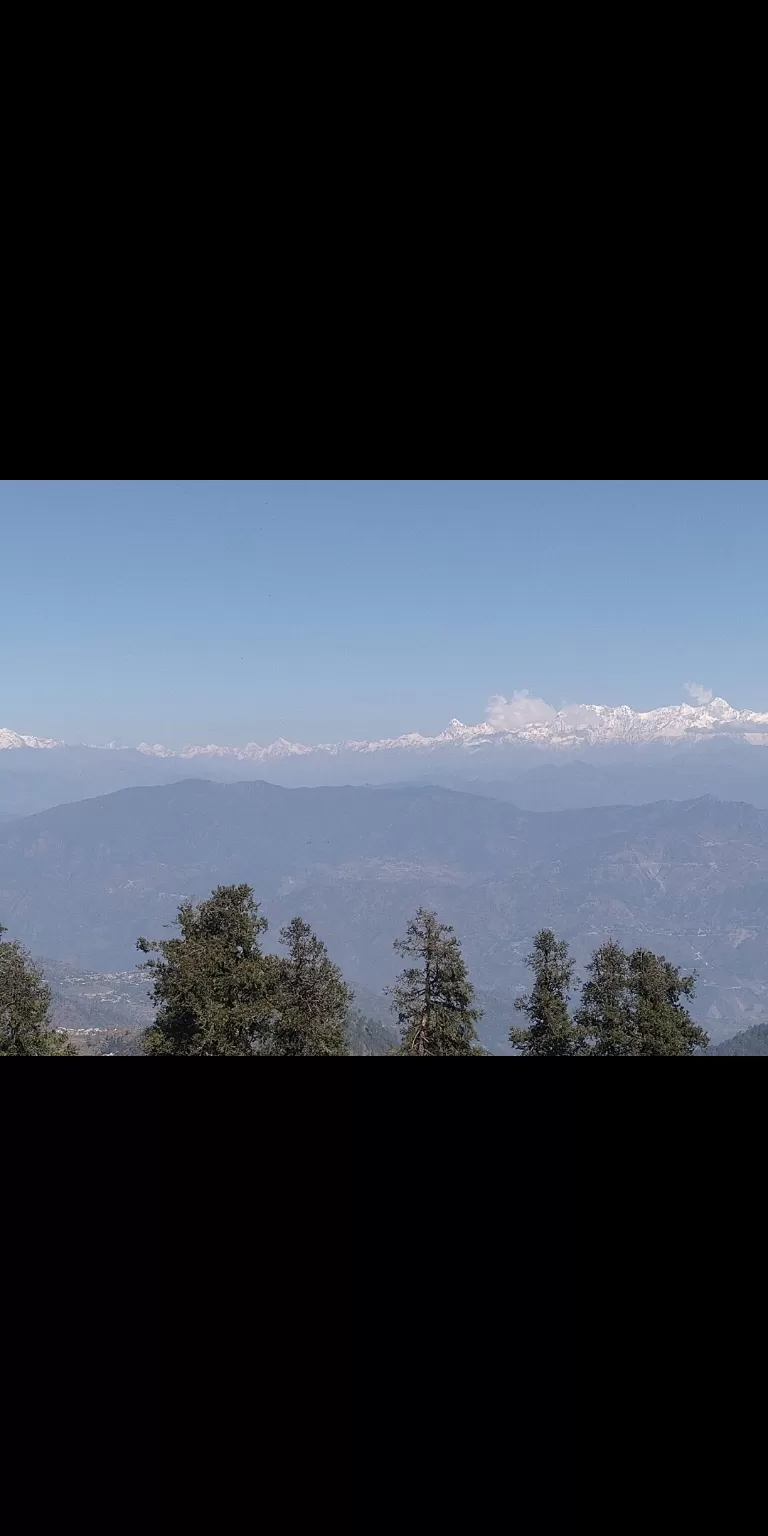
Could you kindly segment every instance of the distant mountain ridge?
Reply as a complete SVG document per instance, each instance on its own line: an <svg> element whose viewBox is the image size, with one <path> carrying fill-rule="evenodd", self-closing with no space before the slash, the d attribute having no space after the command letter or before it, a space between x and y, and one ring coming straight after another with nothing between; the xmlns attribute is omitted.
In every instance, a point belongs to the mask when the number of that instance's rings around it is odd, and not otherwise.
<svg viewBox="0 0 768 1536"><path fill-rule="evenodd" d="M291 757L364 755L389 752L432 753L444 748L464 748L468 753L491 746L530 745L565 751L593 745L673 741L720 733L757 745L768 745L768 713L734 709L721 697L702 705L676 704L649 711L634 711L630 706L574 705L553 713L551 718L501 730L487 722L468 726L454 717L445 730L431 737L415 732L377 740L347 740L309 745L280 738L265 746L252 741L241 747L215 744L193 745L176 751L158 743L141 742L136 750L146 756L180 760L213 758L256 763ZM0 750L27 748L49 750L66 746L62 741L21 734L0 727ZM89 749L104 752L123 750L112 745Z"/></svg>
<svg viewBox="0 0 768 1536"><path fill-rule="evenodd" d="M191 777L232 783L262 776L281 786L436 784L514 801L527 810L555 810L599 804L644 803L659 799L691 799L706 794L768 807L768 750L768 715L733 708L717 698L706 705L682 705L643 713L622 707L586 706L565 710L548 721L505 730L453 721L435 737L413 733L377 741L348 741L311 746L282 739L265 746L226 747L211 743L174 752L158 743L139 747L69 745L8 730L0 731L0 817L21 816L128 787L167 784Z"/></svg>
<svg viewBox="0 0 768 1536"><path fill-rule="evenodd" d="M127 970L135 961L137 935L160 937L184 896L204 897L219 882L246 881L253 885L270 923L268 941L275 946L280 926L297 914L307 917L359 995L359 1007L371 1015L362 988L379 995L400 967L391 945L419 905L432 906L455 927L486 1010L482 1037L493 1050L504 1050L516 990L529 982L524 960L537 927L550 926L573 945L580 975L594 947L611 935L626 948L641 944L700 974L695 1016L715 1042L768 1016L768 810L710 799L550 812L526 812L495 799L431 787L380 788L352 787L286 789L263 781L222 784L189 779L167 786L128 789L7 823L0 830L0 918L34 953L102 972Z"/></svg>

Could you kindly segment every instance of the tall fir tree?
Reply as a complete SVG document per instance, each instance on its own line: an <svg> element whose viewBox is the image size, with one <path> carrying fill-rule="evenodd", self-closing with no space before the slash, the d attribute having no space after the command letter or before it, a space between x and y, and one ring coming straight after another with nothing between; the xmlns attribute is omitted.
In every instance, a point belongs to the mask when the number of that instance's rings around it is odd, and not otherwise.
<svg viewBox="0 0 768 1536"><path fill-rule="evenodd" d="M596 949L589 966L576 1019L586 1039L588 1054L598 1056L689 1056L708 1046L708 1034L692 1020L683 1000L694 997L695 975L684 975L664 957L642 948L626 953L612 940Z"/></svg>
<svg viewBox="0 0 768 1536"><path fill-rule="evenodd" d="M644 1056L689 1056L708 1047L709 1037L705 1030L694 1023L682 999L689 1000L695 995L695 974L682 975L680 969L665 959L639 947L629 955L630 990L637 1031L637 1049L633 1054Z"/></svg>
<svg viewBox="0 0 768 1536"><path fill-rule="evenodd" d="M620 1056L635 1054L636 1029L630 1006L629 975L629 957L615 941L609 940L595 950L587 967L587 977L582 987L580 1003L575 1015L576 1023L583 1033L587 1054L599 1056Z"/></svg>
<svg viewBox="0 0 768 1536"><path fill-rule="evenodd" d="M280 933L281 941L287 950L287 956L269 957L270 987L273 1012L264 1051L267 1055L313 1056L348 1056L347 1016L354 996L345 983L340 969L329 959L326 947L303 918L295 917Z"/></svg>
<svg viewBox="0 0 768 1536"><path fill-rule="evenodd" d="M248 884L218 886L209 898L198 905L191 902L181 903L176 921L181 937L160 941L138 940L140 951L160 955L143 966L153 981L152 996L158 1010L154 1024L143 1033L143 1052L148 1055L247 1056L257 1054L267 1035L272 1011L268 969L258 941L267 927Z"/></svg>
<svg viewBox="0 0 768 1536"><path fill-rule="evenodd" d="M420 908L408 925L405 938L395 941L394 948L399 954L413 958L418 963L404 969L390 993L402 1032L402 1043L394 1054L408 1056L477 1056L487 1054L479 1045L475 1026L483 1013L474 1006L474 989L469 979L458 939L451 926L440 923L434 911Z"/></svg>
<svg viewBox="0 0 768 1536"><path fill-rule="evenodd" d="M527 1027L513 1026L508 1037L522 1054L530 1056L573 1056L583 1054L583 1040L580 1030L575 1027L568 1011L568 998L572 984L575 961L570 957L567 942L557 940L552 930L544 929L535 934L532 952L525 959L534 974L534 983L530 993L516 1000L515 1007L526 1016L529 1022Z"/></svg>
<svg viewBox="0 0 768 1536"><path fill-rule="evenodd" d="M0 923L0 1056L73 1056L77 1054L66 1038L51 1026L49 1013L52 999L51 991L40 969L18 942L4 941L2 936L8 930Z"/></svg>

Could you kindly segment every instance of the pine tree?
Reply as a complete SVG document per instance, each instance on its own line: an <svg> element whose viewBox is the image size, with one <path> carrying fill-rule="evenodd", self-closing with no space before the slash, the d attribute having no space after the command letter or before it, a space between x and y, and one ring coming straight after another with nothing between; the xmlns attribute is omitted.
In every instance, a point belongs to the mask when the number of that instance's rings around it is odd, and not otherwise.
<svg viewBox="0 0 768 1536"><path fill-rule="evenodd" d="M535 935L532 952L526 957L526 963L533 971L535 979L530 994L516 1000L515 1007L529 1019L528 1027L511 1027L509 1039L523 1054L531 1056L572 1056L582 1054L582 1039L580 1031L575 1027L568 1013L568 996L571 988L575 963L569 955L567 942L557 940L552 930L543 929Z"/></svg>
<svg viewBox="0 0 768 1536"><path fill-rule="evenodd" d="M636 1028L630 1005L630 986L629 957L614 940L610 940L596 949L587 967L587 978L582 988L580 1005L575 1014L576 1023L583 1033L588 1054L599 1056L621 1056L635 1054Z"/></svg>
<svg viewBox="0 0 768 1536"><path fill-rule="evenodd" d="M287 956L272 959L270 965L270 988L273 1010L265 1053L271 1055L312 1056L339 1056L349 1054L346 1021L353 994L346 985L340 970L329 958L326 947L303 919L297 917L280 932L281 941L288 950Z"/></svg>
<svg viewBox="0 0 768 1536"><path fill-rule="evenodd" d="M708 1034L694 1022L680 998L691 999L695 992L695 974L684 975L664 957L639 948L629 955L630 988L637 1033L637 1049L632 1053L641 1056L691 1056L698 1049L705 1049L709 1042Z"/></svg>
<svg viewBox="0 0 768 1536"><path fill-rule="evenodd" d="M0 1056L73 1056L77 1054L66 1038L51 1027L49 1013L52 995L41 971L18 942L3 941L2 936L7 930L0 923Z"/></svg>
<svg viewBox="0 0 768 1536"><path fill-rule="evenodd" d="M694 997L695 976L684 975L664 957L640 948L627 954L612 940L596 950L589 965L576 1020L585 1037L588 1054L598 1056L687 1056L708 1045L707 1033L694 1023L681 999Z"/></svg>
<svg viewBox="0 0 768 1536"><path fill-rule="evenodd" d="M197 905L188 900L180 905L176 922L182 937L161 941L138 940L137 947L144 953L157 952L162 958L149 960L144 966L153 980L152 996L158 1008L155 1022L143 1035L143 1051L150 1055L243 1056L257 1054L267 1034L272 1010L269 994L269 973L258 939L267 927L248 884L216 887L210 898Z"/></svg>
<svg viewBox="0 0 768 1536"><path fill-rule="evenodd" d="M395 1054L410 1056L474 1056L487 1054L479 1047L475 1025L483 1014L474 1005L474 989L469 980L458 940L450 926L440 923L434 911L420 908L407 927L406 937L395 941L394 948L401 955L413 957L419 963L403 970L390 994L402 1032L402 1042Z"/></svg>

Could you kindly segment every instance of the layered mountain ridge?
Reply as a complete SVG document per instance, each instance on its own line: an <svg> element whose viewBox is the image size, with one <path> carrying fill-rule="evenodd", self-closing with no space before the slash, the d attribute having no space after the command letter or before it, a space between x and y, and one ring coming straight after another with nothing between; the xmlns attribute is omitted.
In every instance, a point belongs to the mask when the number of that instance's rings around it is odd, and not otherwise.
<svg viewBox="0 0 768 1536"><path fill-rule="evenodd" d="M524 960L536 929L549 926L572 945L581 976L592 949L611 936L627 948L643 945L700 975L694 1013L716 1042L768 1017L768 809L713 799L534 813L489 798L430 787L285 789L262 780L229 784L190 779L165 786L134 788L56 808L0 827L0 919L36 954L79 971L126 972L135 965L138 934L161 938L184 897L205 897L217 883L251 882L271 924L265 940L277 949L280 927L298 913L314 926L352 986L380 994L400 969L392 946L419 905L434 907L455 928L486 1012L482 1036L491 1049L506 1049L516 990L530 983Z"/></svg>

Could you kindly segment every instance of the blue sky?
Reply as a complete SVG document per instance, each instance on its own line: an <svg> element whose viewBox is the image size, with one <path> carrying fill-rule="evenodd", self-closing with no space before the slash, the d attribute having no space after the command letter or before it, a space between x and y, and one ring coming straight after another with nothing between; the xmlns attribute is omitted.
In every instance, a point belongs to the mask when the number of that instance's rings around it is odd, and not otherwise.
<svg viewBox="0 0 768 1536"><path fill-rule="evenodd" d="M484 719L489 696L524 689L553 703L604 702L647 708L684 699L684 683L692 678L737 706L768 710L768 482L680 481L0 481L0 727L75 740L266 742L279 735L306 741L440 730L454 714L468 723Z"/></svg>

